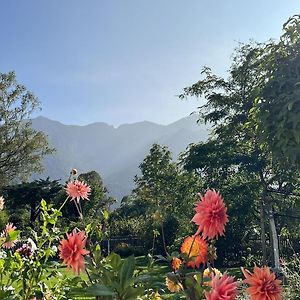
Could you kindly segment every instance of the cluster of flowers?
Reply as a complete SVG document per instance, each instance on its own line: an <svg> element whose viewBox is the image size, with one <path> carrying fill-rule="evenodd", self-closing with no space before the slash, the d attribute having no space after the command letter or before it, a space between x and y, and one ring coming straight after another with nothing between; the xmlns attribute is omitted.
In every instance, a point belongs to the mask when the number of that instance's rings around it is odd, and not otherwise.
<svg viewBox="0 0 300 300"><path fill-rule="evenodd" d="M216 258L216 250L212 241L225 234L225 226L228 221L227 209L220 194L213 190L208 190L203 197L199 193L200 200L196 205L195 209L196 213L192 220L199 228L194 235L186 237L183 242L180 249L181 255L172 259L172 266L173 272L177 279L167 277L166 282L168 289L172 292L180 292L186 289L184 278L184 273L180 273L182 269L190 268L199 269L201 273L201 281L200 283L203 288L203 296L207 300L235 300L238 294L238 284L234 277L230 276L226 273L222 274L217 269L212 267ZM280 300L282 291L281 282L277 280L274 273L267 267L260 268L255 265L253 273L241 268L245 278L244 283L248 285L247 291L251 300ZM86 248L87 237L85 231L74 229L66 238L61 240L58 248L60 259L66 264L68 269L72 268L75 273L80 274L81 271L85 271L85 263L84 256L90 253ZM67 200L74 201L80 215L81 211L80 207L80 199L89 200L89 196L91 191L90 187L82 181L75 180L69 182L66 187ZM11 223L8 223L0 236L1 248L10 249L16 246L18 239L18 233L15 226ZM33 241L29 240L16 250L23 258L29 258L34 255L36 247ZM4 198L0 196L0 211L4 206Z"/></svg>
<svg viewBox="0 0 300 300"><path fill-rule="evenodd" d="M59 256L68 267L69 268L71 267L78 275L80 271L85 269L84 257L82 257L90 252L85 250L86 240L86 236L84 231L79 231L75 229L71 234L67 234L67 239L60 240L60 245L58 248L60 252ZM81 181L75 180L68 183L66 187L66 192L70 200L75 202L78 206L80 199L88 200L91 190L89 186L85 183ZM5 249L10 249L16 246L18 242L18 238L17 229L12 223L8 223L5 228L0 235L1 247ZM16 250L22 257L31 257L34 252L36 247L33 241L29 238L29 242L24 244ZM3 196L0 196L0 210L3 210L4 208L5 201Z"/></svg>
<svg viewBox="0 0 300 300"><path fill-rule="evenodd" d="M224 235L225 230L225 226L228 221L227 209L220 194L214 190L208 190L204 196L198 194L200 200L196 205L195 209L196 213L192 220L198 227L198 229L194 236L187 237L183 242L180 249L181 255L172 259L172 267L177 279L173 282L172 278L167 277L166 282L168 289L172 292L178 292L185 289L182 275L180 272L184 267L199 268L201 267L202 271L201 277L203 286L208 288L204 293L205 299L210 300L235 300L238 294L238 284L234 277L230 276L226 273L222 274L216 268L212 268L213 262L216 258L216 250L211 242L219 236ZM267 267L260 268L255 265L253 273L242 268L242 271L245 277L244 283L250 286L246 290L252 300L277 300L281 299L282 288L280 280L277 280L275 274Z"/></svg>

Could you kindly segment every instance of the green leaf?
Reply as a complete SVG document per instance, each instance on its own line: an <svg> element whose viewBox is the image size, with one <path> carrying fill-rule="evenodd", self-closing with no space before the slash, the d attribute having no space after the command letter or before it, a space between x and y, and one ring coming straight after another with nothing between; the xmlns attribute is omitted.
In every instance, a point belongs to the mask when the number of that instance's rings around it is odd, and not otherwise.
<svg viewBox="0 0 300 300"><path fill-rule="evenodd" d="M90 223L86 225L85 230L86 234L88 235L90 233L92 226L92 224Z"/></svg>
<svg viewBox="0 0 300 300"><path fill-rule="evenodd" d="M119 276L120 276L120 283L123 290L128 284L131 278L133 277L134 273L135 264L135 260L134 256L131 256L126 259L125 259L121 268Z"/></svg>
<svg viewBox="0 0 300 300"><path fill-rule="evenodd" d="M91 295L96 296L115 296L115 294L111 289L104 285L100 284L95 284L91 286L87 288L86 287L86 292Z"/></svg>
<svg viewBox="0 0 300 300"><path fill-rule="evenodd" d="M14 230L9 232L8 233L9 241L13 241L17 239L20 233L20 230Z"/></svg>
<svg viewBox="0 0 300 300"><path fill-rule="evenodd" d="M104 210L103 213L103 218L106 220L108 220L109 216L109 212L106 210Z"/></svg>
<svg viewBox="0 0 300 300"><path fill-rule="evenodd" d="M108 260L113 269L118 270L122 264L122 262L121 258L118 254L114 253L111 253L107 258L107 262Z"/></svg>

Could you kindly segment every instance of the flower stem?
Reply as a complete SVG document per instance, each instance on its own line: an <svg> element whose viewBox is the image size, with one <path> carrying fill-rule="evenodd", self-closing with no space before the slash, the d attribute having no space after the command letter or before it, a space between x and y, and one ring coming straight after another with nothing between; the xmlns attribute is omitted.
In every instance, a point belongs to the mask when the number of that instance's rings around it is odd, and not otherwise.
<svg viewBox="0 0 300 300"><path fill-rule="evenodd" d="M58 210L61 211L61 210L65 205L67 202L69 198L69 196L67 196L67 197L63 203Z"/></svg>

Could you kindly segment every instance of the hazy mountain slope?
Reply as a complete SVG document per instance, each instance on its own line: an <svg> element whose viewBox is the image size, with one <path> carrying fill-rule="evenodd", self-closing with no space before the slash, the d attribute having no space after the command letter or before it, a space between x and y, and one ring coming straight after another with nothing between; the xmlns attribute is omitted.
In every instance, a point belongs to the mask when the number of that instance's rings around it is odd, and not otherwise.
<svg viewBox="0 0 300 300"><path fill-rule="evenodd" d="M138 166L147 154L153 143L157 143L167 145L173 153L174 159L182 151L184 151L189 143L207 139L207 128L203 125L199 126L196 122L196 116L190 116L168 125L161 125L145 121L131 124L124 124L116 128L105 123L94 123L86 126L66 125L43 117L39 117L31 121L34 128L45 132L48 136L50 144L57 150L55 154L47 157L44 161L45 171L42 175L36 177L45 177L50 176L51 179L60 179L63 181L67 179L70 169L75 167L81 172L86 172L91 170L95 170L100 173L113 196L120 198L124 195L129 193L133 186L133 178L138 172Z"/></svg>

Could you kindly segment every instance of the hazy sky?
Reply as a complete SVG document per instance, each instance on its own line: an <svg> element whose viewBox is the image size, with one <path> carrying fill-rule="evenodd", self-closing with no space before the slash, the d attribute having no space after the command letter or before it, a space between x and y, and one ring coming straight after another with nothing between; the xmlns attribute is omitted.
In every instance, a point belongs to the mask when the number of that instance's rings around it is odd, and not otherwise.
<svg viewBox="0 0 300 300"><path fill-rule="evenodd" d="M281 32L282 24L291 16L300 12L300 0L156 0L53 0L49 1L35 0L7 0L0 3L0 72L15 70L19 81L23 83L38 96L42 103L42 115L69 124L84 124L101 121L116 125L122 123L146 120L167 124L189 114L201 103L196 101L180 101L176 97L184 87L193 83L199 79L201 67L207 65L220 75L224 75L229 66L231 53L238 41L245 42L252 38L259 41L264 41L270 38L277 38Z"/></svg>

